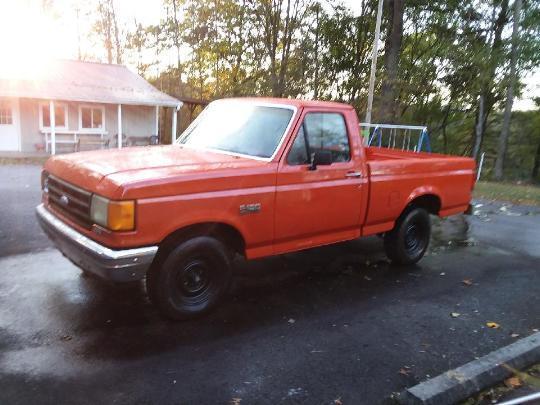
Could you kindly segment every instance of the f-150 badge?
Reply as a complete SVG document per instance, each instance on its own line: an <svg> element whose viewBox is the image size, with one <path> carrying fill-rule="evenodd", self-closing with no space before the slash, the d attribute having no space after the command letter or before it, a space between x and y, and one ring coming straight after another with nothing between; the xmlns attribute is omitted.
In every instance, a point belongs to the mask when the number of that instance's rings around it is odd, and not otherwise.
<svg viewBox="0 0 540 405"><path fill-rule="evenodd" d="M261 209L261 203L253 203L251 204L243 204L239 206L239 211L240 215L250 214L259 212Z"/></svg>

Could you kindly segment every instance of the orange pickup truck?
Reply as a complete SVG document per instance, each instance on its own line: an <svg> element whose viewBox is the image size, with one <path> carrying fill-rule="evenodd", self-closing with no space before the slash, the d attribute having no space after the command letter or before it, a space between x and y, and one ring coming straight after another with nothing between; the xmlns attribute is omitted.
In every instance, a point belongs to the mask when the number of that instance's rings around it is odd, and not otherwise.
<svg viewBox="0 0 540 405"><path fill-rule="evenodd" d="M374 234L383 234L386 253L392 262L403 265L415 263L422 258L428 246L430 234L430 214L444 217L468 210L475 179L475 162L468 158L368 147L363 142L356 113L351 106L339 103L266 98L221 99L211 103L183 133L173 145L126 148L121 150L95 151L52 157L46 162L42 175L43 201L37 208L37 216L43 228L64 255L86 272L117 282L145 279L151 301L168 317L179 320L194 317L213 308L228 286L231 275L231 259L235 253L252 259L310 248Z"/></svg>

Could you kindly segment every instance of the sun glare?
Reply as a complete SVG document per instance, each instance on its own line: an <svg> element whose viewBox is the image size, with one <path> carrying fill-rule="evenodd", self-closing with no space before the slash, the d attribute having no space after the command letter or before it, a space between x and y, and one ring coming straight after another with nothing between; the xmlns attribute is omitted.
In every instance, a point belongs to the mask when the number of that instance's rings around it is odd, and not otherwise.
<svg viewBox="0 0 540 405"><path fill-rule="evenodd" d="M10 1L4 3L3 10L0 14L0 37L5 39L3 46L3 55L0 65L0 70L6 77L21 78L29 78L38 76L44 73L56 53L55 29L52 19L42 10L41 1Z"/></svg>

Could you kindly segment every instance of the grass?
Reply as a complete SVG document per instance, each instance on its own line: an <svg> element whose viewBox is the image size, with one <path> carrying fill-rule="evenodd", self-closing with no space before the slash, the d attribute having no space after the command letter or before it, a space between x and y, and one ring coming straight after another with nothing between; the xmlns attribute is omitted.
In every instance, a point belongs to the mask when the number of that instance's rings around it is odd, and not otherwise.
<svg viewBox="0 0 540 405"><path fill-rule="evenodd" d="M540 388L540 364L536 364L525 371L521 372L514 370L514 375L518 380L510 384L511 380L507 379L495 386L478 393L467 400L461 403L461 405L485 405L499 402L501 400L505 400L513 391L517 389L519 390L521 386L528 386L531 390L536 391ZM512 385L517 383L517 386Z"/></svg>
<svg viewBox="0 0 540 405"><path fill-rule="evenodd" d="M540 206L540 186L524 185L509 183L498 183L481 181L476 184L474 192L474 197L479 198L483 198L493 200L506 201L519 204L523 204Z"/></svg>

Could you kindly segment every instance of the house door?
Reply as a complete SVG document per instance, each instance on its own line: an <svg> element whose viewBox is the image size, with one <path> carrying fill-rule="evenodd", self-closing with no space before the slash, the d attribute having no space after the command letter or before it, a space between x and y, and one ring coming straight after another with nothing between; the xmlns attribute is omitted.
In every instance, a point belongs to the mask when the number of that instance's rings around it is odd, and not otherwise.
<svg viewBox="0 0 540 405"><path fill-rule="evenodd" d="M19 111L18 99L0 98L0 151L20 151L20 134Z"/></svg>

